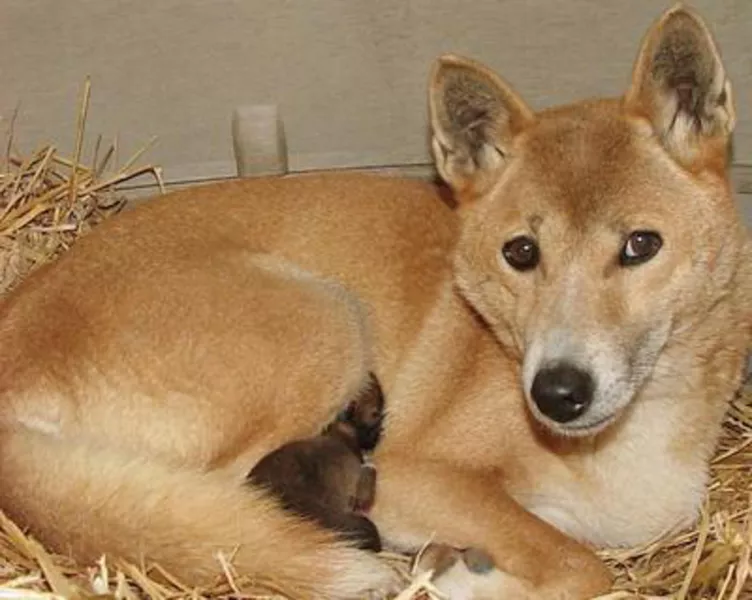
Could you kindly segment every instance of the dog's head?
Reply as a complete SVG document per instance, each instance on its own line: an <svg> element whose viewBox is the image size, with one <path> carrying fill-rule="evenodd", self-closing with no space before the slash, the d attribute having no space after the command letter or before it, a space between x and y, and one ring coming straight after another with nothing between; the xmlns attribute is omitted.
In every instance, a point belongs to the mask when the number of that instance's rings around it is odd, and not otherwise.
<svg viewBox="0 0 752 600"><path fill-rule="evenodd" d="M556 432L575 437L601 432L629 404L649 376L668 340L697 322L730 285L745 238L729 189L727 170L729 138L735 120L731 87L712 36L698 16L680 6L665 13L647 33L635 64L631 85L623 98L580 103L536 113L500 78L479 63L451 55L440 57L431 75L430 100L434 151L439 172L454 190L464 225L455 260L457 286L505 345L517 351L522 362L524 390L533 416Z"/></svg>

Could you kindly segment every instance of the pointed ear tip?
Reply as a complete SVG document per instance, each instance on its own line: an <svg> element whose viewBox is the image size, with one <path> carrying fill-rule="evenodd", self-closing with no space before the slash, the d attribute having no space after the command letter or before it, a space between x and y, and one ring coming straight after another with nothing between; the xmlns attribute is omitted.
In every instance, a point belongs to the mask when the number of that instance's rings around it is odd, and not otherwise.
<svg viewBox="0 0 752 600"><path fill-rule="evenodd" d="M452 65L461 65L474 64L476 61L469 57L452 52L442 53L438 58L438 60L446 63Z"/></svg>
<svg viewBox="0 0 752 600"><path fill-rule="evenodd" d="M434 60L433 67L433 73L437 73L446 68L457 67L471 67L475 65L475 61L466 57L452 53L445 53L440 55Z"/></svg>
<svg viewBox="0 0 752 600"><path fill-rule="evenodd" d="M666 8L665 14L667 15L679 12L686 12L691 10L687 4L680 0L675 2L667 9Z"/></svg>
<svg viewBox="0 0 752 600"><path fill-rule="evenodd" d="M717 41L709 25L703 17L693 8L684 3L680 2L675 4L661 15L648 30L644 37L639 57L652 48L668 35L678 33L690 36L703 45L707 45L711 51L717 55L720 54Z"/></svg>
<svg viewBox="0 0 752 600"><path fill-rule="evenodd" d="M683 2L677 2L663 13L660 23L664 24L676 18L682 18L691 20L695 24L703 28L706 28L706 24L703 18L694 8Z"/></svg>
<svg viewBox="0 0 752 600"><path fill-rule="evenodd" d="M474 61L468 58L452 53L445 53L438 56L434 61L430 70L429 78L431 94L441 85L442 80L452 69L465 69L478 71L478 67Z"/></svg>
<svg viewBox="0 0 752 600"><path fill-rule="evenodd" d="M453 71L464 71L469 74L485 79L490 80L500 85L506 86L501 77L485 64L477 60L464 56L452 53L446 53L441 55L434 61L430 76L430 80L433 85L438 85L443 76Z"/></svg>

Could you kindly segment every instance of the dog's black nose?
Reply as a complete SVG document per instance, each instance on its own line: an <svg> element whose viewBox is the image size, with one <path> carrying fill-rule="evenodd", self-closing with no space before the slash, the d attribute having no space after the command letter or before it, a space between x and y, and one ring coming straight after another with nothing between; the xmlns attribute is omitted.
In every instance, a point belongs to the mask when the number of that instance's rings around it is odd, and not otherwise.
<svg viewBox="0 0 752 600"><path fill-rule="evenodd" d="M555 366L541 369L535 376L531 391L531 396L542 413L558 423L565 423L571 421L583 414L592 402L594 387L593 379L587 372L567 364L560 364Z"/></svg>

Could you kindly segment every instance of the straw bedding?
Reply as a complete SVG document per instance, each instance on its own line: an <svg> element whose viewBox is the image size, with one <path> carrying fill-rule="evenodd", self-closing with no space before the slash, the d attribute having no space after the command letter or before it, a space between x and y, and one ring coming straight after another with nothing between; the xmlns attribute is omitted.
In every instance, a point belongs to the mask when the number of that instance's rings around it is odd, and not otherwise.
<svg viewBox="0 0 752 600"><path fill-rule="evenodd" d="M724 425L723 436L711 468L712 476L703 513L696 527L636 548L601 553L618 578L615 590L607 599L656 598L731 600L752 599L752 382L745 389L734 399ZM79 111L74 156L63 158L52 144L25 155L16 148L11 126L5 155L0 164L0 296L38 266L55 258L95 225L124 207L128 199L116 189L119 183L150 173L162 186L158 167L136 165L145 148L120 167L114 166L117 145L103 146L98 138L87 162L83 160L84 130L90 89L87 81ZM197 598L271 598L275 595L243 592L244 582L232 570L231 561L223 561L225 574L213 589L191 590L162 571L158 565L132 565L103 558L95 565L76 565L69 558L52 554L0 513L0 600L20 598L115 598L123 600ZM427 579L410 577L408 557L391 555L386 557L404 577L405 587L398 600L439 599Z"/></svg>

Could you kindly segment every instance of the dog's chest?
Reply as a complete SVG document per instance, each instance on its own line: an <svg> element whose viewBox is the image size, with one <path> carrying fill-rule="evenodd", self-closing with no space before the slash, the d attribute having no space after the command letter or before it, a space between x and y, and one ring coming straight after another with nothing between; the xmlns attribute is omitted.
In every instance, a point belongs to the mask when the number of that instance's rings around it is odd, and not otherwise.
<svg viewBox="0 0 752 600"><path fill-rule="evenodd" d="M670 530L690 524L696 517L704 494L706 479L705 463L699 458L693 461L679 460L669 452L665 437L642 435L628 442L584 456L574 464L559 463L544 476L537 479L533 491L521 494L518 498L529 510L575 538L600 546L608 547L642 544Z"/></svg>

